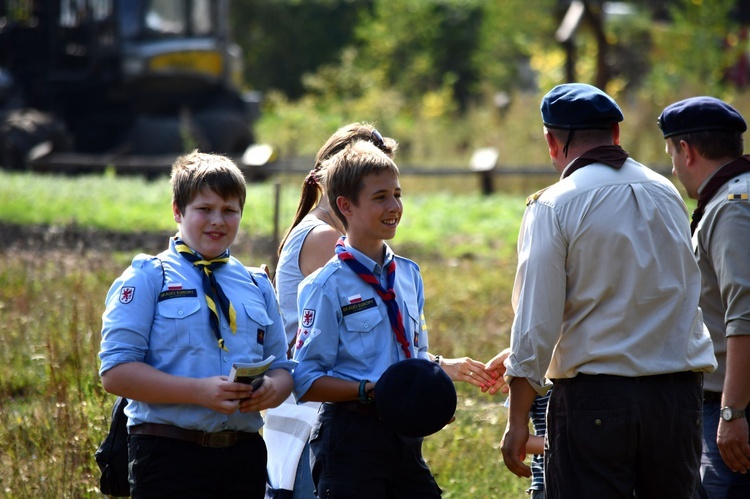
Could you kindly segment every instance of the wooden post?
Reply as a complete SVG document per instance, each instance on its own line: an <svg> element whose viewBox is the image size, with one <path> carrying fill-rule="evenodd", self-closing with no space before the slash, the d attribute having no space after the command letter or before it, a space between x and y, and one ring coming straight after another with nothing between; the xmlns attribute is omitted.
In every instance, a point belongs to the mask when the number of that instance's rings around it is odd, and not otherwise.
<svg viewBox="0 0 750 499"><path fill-rule="evenodd" d="M499 152L496 148L490 147L475 150L470 161L470 169L478 174L480 183L480 190L484 196L491 195L494 191L494 171L497 165L499 156Z"/></svg>

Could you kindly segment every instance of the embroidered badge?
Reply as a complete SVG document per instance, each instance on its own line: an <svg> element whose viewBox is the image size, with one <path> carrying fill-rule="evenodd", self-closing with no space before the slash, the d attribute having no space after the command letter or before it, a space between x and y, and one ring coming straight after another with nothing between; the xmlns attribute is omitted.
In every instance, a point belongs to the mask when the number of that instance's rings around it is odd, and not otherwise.
<svg viewBox="0 0 750 499"><path fill-rule="evenodd" d="M130 303L133 299L135 291L135 287L131 286L124 286L121 290L119 300L121 303L126 304Z"/></svg>
<svg viewBox="0 0 750 499"><path fill-rule="evenodd" d="M419 347L419 332L415 330L414 335L413 342L415 349L418 349Z"/></svg>
<svg viewBox="0 0 750 499"><path fill-rule="evenodd" d="M307 328L313 325L315 316L315 310L309 309L304 309L302 315L302 324L301 322L302 327Z"/></svg>
<svg viewBox="0 0 750 499"><path fill-rule="evenodd" d="M197 297L197 291L194 289L171 289L161 292L158 297L158 301L160 302L171 299L178 298L184 298Z"/></svg>
<svg viewBox="0 0 750 499"><path fill-rule="evenodd" d="M168 285L168 289L171 290L181 290L182 288L182 283L169 283Z"/></svg>
<svg viewBox="0 0 750 499"><path fill-rule="evenodd" d="M348 297L349 304L361 302L362 300L362 299L360 294L358 294Z"/></svg>
<svg viewBox="0 0 750 499"><path fill-rule="evenodd" d="M297 337L296 348L298 350L302 348L306 339L308 338L310 334L310 330L300 328L298 331Z"/></svg>
<svg viewBox="0 0 750 499"><path fill-rule="evenodd" d="M298 351L300 349L310 342L317 336L321 333L321 329L313 329L309 330L300 328L298 331L297 341L295 346Z"/></svg>
<svg viewBox="0 0 750 499"><path fill-rule="evenodd" d="M258 328L257 331L257 343L261 345L265 344L264 343L265 331L266 330Z"/></svg>
<svg viewBox="0 0 750 499"><path fill-rule="evenodd" d="M366 300L353 303L341 307L342 315L345 316L365 310L376 307L377 306L374 297Z"/></svg>

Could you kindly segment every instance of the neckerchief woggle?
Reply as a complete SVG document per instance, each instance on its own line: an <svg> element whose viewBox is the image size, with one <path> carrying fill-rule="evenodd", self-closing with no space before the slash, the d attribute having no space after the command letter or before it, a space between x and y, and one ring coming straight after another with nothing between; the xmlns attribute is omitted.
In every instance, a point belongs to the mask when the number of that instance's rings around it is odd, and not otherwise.
<svg viewBox="0 0 750 499"><path fill-rule="evenodd" d="M181 255L195 266L200 271L205 298L210 312L210 319L211 327L218 343L219 348L228 352L220 331L220 319L219 308L228 321L232 334L236 333L236 312L233 306L224 293L221 287L215 278L214 271L229 261L229 250L219 257L211 260L206 260L200 257L179 238L175 236L175 248Z"/></svg>
<svg viewBox="0 0 750 499"><path fill-rule="evenodd" d="M694 233L704 213L706 206L720 188L730 180L735 177L743 173L750 172L750 155L746 155L735 159L735 160L721 167L707 183L699 194L697 206L692 214L691 221L691 233Z"/></svg>
<svg viewBox="0 0 750 499"><path fill-rule="evenodd" d="M386 281L388 289L384 289L372 272L361 263L346 249L343 238L340 238L337 243L335 249L337 255L340 261L344 263L364 281L372 286L386 305L389 319L391 326L396 338L407 358L411 358L411 353L409 349L409 342L406 336L401 313L399 309L394 288L396 265L395 259L392 259L390 263L386 266L387 276Z"/></svg>

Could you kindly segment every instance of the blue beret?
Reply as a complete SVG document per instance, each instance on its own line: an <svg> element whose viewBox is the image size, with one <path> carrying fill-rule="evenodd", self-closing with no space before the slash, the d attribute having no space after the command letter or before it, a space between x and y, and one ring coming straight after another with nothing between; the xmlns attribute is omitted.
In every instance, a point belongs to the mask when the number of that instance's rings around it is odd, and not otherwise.
<svg viewBox="0 0 750 499"><path fill-rule="evenodd" d="M422 359L412 358L393 363L382 375L375 385L375 401L381 420L396 432L411 437L422 437L435 433L448 424L454 415L457 403L457 397L454 384L450 378L437 363Z"/></svg>
<svg viewBox="0 0 750 499"><path fill-rule="evenodd" d="M596 87L590 85L578 83L557 85L543 97L540 109L544 125L549 128L568 129L589 129L606 128L624 119L622 112L616 102L608 95Z"/></svg>
<svg viewBox="0 0 750 499"><path fill-rule="evenodd" d="M658 124L665 138L693 132L710 131L721 131L743 133L747 128L746 122L738 111L724 102L716 98L707 96L700 96L686 99L672 104L666 107L658 119Z"/></svg>

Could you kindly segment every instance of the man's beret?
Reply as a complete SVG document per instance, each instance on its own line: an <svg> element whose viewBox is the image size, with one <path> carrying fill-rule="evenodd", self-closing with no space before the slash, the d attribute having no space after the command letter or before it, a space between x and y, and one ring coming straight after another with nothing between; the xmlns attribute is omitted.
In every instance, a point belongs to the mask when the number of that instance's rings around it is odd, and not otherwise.
<svg viewBox="0 0 750 499"><path fill-rule="evenodd" d="M712 131L721 131L743 133L747 128L746 122L738 111L724 102L716 98L707 96L700 96L679 101L666 107L658 119L658 124L663 134L664 138L693 132Z"/></svg>
<svg viewBox="0 0 750 499"><path fill-rule="evenodd" d="M375 399L380 417L384 423L398 433L412 437L423 437L437 432L450 422L454 415L457 403L457 397L454 384L450 378L437 363L423 359L411 358L394 363L385 371L375 385Z"/></svg>
<svg viewBox="0 0 750 499"><path fill-rule="evenodd" d="M551 128L574 130L585 129L597 129L606 128L624 119L622 112L616 102L608 95L596 87L587 84L575 83L557 85L543 97L540 108L543 122L546 127Z"/></svg>

